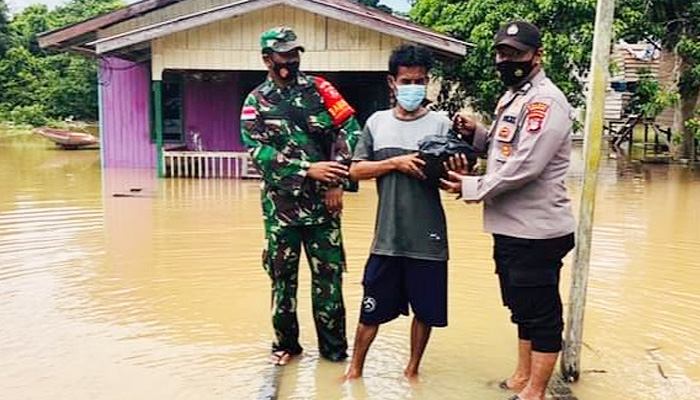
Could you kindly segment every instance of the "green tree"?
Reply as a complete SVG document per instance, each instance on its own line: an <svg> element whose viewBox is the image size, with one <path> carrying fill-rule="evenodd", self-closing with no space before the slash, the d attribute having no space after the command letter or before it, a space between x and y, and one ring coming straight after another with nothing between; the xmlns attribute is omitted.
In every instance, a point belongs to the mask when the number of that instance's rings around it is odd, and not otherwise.
<svg viewBox="0 0 700 400"><path fill-rule="evenodd" d="M24 8L22 12L14 16L10 25L12 42L13 46L22 47L28 49L32 54L39 55L47 54L39 47L37 40L37 34L51 29L57 25L55 22L56 18L55 13L51 12L45 4L35 4Z"/></svg>
<svg viewBox="0 0 700 400"><path fill-rule="evenodd" d="M700 92L700 0L623 0L621 7L621 35L632 40L639 39L644 39L660 43L664 49L672 52L677 56L678 64L675 69L676 73L676 80L681 98L680 104L683 126L676 127L679 131L683 131L683 156L689 159L694 159L696 153L695 142L695 132L688 123L694 118Z"/></svg>
<svg viewBox="0 0 700 400"><path fill-rule="evenodd" d="M640 76L629 105L629 112L642 115L646 119L653 120L665 109L676 104L680 97L678 93L662 86L661 82L655 79L649 69L644 69L639 72Z"/></svg>
<svg viewBox="0 0 700 400"><path fill-rule="evenodd" d="M448 101L447 107L453 110L465 99L478 111L491 112L504 88L496 74L492 48L494 35L500 25L512 20L525 20L534 23L541 29L543 45L545 50L544 61L547 74L564 92L574 106L583 102L582 76L589 69L595 11L595 0L470 0L460 1L438 0L416 0L410 13L411 18L417 22L462 39L474 45L461 63L442 65L441 73L447 81L458 82L456 93L451 88L443 87L443 101L448 91L453 91L451 97L458 101Z"/></svg>
<svg viewBox="0 0 700 400"><path fill-rule="evenodd" d="M10 45L10 40L8 22L8 8L4 0L0 0L0 57L4 57L5 54Z"/></svg>
<svg viewBox="0 0 700 400"><path fill-rule="evenodd" d="M61 27L79 22L112 11L125 5L124 0L72 0L60 6L53 11L54 21L54 28Z"/></svg>
<svg viewBox="0 0 700 400"><path fill-rule="evenodd" d="M46 101L47 93L44 89L44 81L43 76L45 70L43 60L32 55L30 51L26 48L18 46L14 46L7 51L4 58L0 64L0 84L2 89L1 94L3 102L9 102L13 108L17 106L27 106L35 104L44 104Z"/></svg>
<svg viewBox="0 0 700 400"><path fill-rule="evenodd" d="M63 53L46 57L47 73L45 77L48 82L47 87L47 101L46 105L47 115L56 118L63 118L70 116L80 120L96 120L98 115L97 82L97 66L94 60L88 58Z"/></svg>
<svg viewBox="0 0 700 400"><path fill-rule="evenodd" d="M444 0L416 0L410 14L412 20L475 44L461 63L443 65L439 73L449 82L458 82L458 87L444 86L440 99L446 108L453 110L467 100L477 111L491 112L504 88L497 78L493 63L492 38L501 23L516 19L527 20L539 26L542 32L545 52L545 68L549 76L564 92L574 106L583 103L583 79L589 68L596 0L466 0L462 1ZM615 25L615 36L630 41L646 40L658 43L678 56L677 81L681 99L680 104L684 123L693 119L700 92L700 0L618 0ZM695 132L686 125L676 129L683 132L683 156L690 158L695 154ZM673 94L659 91L661 97L652 98L651 106L672 101ZM643 90L654 90L654 83L647 81Z"/></svg>
<svg viewBox="0 0 700 400"><path fill-rule="evenodd" d="M686 129L690 130L698 141L700 141L700 110L696 110L695 115L690 119L685 122L685 129Z"/></svg>
<svg viewBox="0 0 700 400"><path fill-rule="evenodd" d="M385 5L381 4L379 4L380 0L358 0L358 3L366 5L380 10L391 14L393 11L391 8Z"/></svg>
<svg viewBox="0 0 700 400"><path fill-rule="evenodd" d="M78 119L95 120L97 116L97 68L94 60L64 52L58 53L41 49L37 42L37 35L42 32L78 22L112 10L122 5L121 0L73 0L62 6L52 10L43 5L31 5L12 18L8 27L9 38L7 51L0 61L0 111L6 116L26 122L38 123L43 117L58 118L74 117ZM0 18L0 33L2 32L2 22ZM3 42L0 34L0 50Z"/></svg>

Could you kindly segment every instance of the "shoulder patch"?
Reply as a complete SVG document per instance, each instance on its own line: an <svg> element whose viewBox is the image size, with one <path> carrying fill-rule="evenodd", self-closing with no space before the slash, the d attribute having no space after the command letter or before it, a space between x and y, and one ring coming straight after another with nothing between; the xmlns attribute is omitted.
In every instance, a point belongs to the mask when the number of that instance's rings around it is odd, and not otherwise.
<svg viewBox="0 0 700 400"><path fill-rule="evenodd" d="M525 126L527 131L531 133L536 133L540 131L548 114L550 105L540 102L535 102L527 105L526 120Z"/></svg>
<svg viewBox="0 0 700 400"><path fill-rule="evenodd" d="M549 109L549 105L545 103L541 102L535 102L527 105L527 116L534 115L546 116Z"/></svg>
<svg viewBox="0 0 700 400"><path fill-rule="evenodd" d="M335 125L338 126L342 124L355 114L355 110L347 102L332 84L323 78L319 77L314 77L315 86L321 97L327 110L331 116Z"/></svg>

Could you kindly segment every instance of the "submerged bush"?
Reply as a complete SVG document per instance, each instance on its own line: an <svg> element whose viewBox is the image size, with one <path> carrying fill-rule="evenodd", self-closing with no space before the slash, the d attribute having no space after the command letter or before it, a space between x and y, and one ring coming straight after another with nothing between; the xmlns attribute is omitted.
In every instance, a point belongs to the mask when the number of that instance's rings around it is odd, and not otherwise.
<svg viewBox="0 0 700 400"><path fill-rule="evenodd" d="M47 121L46 114L46 110L44 106L40 104L32 104L34 105L18 106L12 109L7 115L8 119L16 124L27 124L35 126L44 125Z"/></svg>

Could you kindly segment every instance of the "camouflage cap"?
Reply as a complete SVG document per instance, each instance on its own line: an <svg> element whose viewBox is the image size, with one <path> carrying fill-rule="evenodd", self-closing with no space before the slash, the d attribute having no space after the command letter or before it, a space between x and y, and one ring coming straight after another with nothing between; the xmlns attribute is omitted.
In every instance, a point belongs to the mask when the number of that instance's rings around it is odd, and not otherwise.
<svg viewBox="0 0 700 400"><path fill-rule="evenodd" d="M297 36L291 28L287 27L276 27L263 32L261 36L261 48L264 53L267 50L282 53L291 51L295 49L300 49L304 52L304 48L297 40Z"/></svg>

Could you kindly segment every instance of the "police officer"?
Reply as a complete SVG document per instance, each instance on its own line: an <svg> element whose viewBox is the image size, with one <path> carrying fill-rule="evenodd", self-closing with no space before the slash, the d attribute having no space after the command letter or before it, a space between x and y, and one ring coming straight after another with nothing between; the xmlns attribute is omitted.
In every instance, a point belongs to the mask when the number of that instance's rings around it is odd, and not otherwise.
<svg viewBox="0 0 700 400"><path fill-rule="evenodd" d="M564 95L546 76L542 66L542 53L539 29L528 22L512 22L502 26L495 37L496 66L499 76L509 90L499 100L492 126L487 129L463 113L455 118L455 127L471 140L474 146L488 153L486 174L480 178L453 171L442 182L444 189L461 193L462 198L470 202L484 201L484 227L494 238L494 256L503 302L511 310L511 320L518 326L518 364L514 373L498 385L519 394L512 399L544 400L546 387L562 345L562 307L558 286L562 258L573 248L575 223L565 185L571 146L572 111ZM453 159L448 163L451 169L463 169L464 160Z"/></svg>
<svg viewBox="0 0 700 400"><path fill-rule="evenodd" d="M337 361L347 358L347 347L345 327L345 311L342 295L342 273L346 265L340 226L343 188L348 185L348 168L353 148L361 129L354 116L354 110L325 79L306 75L299 71L300 55L304 50L291 28L279 27L265 31L261 37L262 56L268 71L267 79L247 96L241 114L241 137L262 176L261 193L266 245L263 254L263 265L272 282L272 319L276 337L273 347L273 363L285 365L290 358L301 353L296 306L297 279L301 244L305 249L312 273L312 301L320 354L326 359Z"/></svg>

